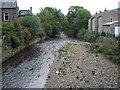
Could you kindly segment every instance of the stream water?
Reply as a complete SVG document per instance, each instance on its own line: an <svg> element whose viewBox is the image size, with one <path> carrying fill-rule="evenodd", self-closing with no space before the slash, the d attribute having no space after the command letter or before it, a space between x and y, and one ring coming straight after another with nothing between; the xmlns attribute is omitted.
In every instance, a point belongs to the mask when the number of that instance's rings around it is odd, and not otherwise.
<svg viewBox="0 0 120 90"><path fill-rule="evenodd" d="M8 60L3 63L2 66L2 84L3 88L44 88L45 82L46 84L46 79L47 79L50 68L54 60L54 56L57 54L56 52L59 48L63 46L69 42L69 38L68 40L62 33L61 37L56 39L37 43L25 49L19 53L12 57Z"/></svg>

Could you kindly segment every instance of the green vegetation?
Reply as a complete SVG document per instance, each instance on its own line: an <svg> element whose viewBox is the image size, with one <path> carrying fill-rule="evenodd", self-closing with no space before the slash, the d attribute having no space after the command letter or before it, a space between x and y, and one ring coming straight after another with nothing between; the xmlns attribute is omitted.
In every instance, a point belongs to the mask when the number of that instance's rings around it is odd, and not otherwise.
<svg viewBox="0 0 120 90"><path fill-rule="evenodd" d="M112 61L112 62L116 64L120 64L120 52L119 54L120 50L119 47L120 47L119 43L120 39L120 36L115 39L115 38L108 36L110 37L100 37L99 34L95 33L91 31L80 30L77 36L78 39L84 41L90 42L91 44L91 52L98 53L100 53L108 59Z"/></svg>
<svg viewBox="0 0 120 90"><path fill-rule="evenodd" d="M19 28L14 26L14 25L7 23L3 23L2 26L2 31L3 35L2 33L3 37L3 48L9 46L13 46L11 47L15 48L20 45L21 40L20 35L20 30L17 29Z"/></svg>
<svg viewBox="0 0 120 90"><path fill-rule="evenodd" d="M112 61L112 62L116 64L120 64L120 55L119 50L118 46L119 48L118 44L119 45L117 40L113 39L115 38L107 37L101 37L103 38L98 38L96 42L92 44L94 46L92 46L95 52L98 52L102 54L107 58Z"/></svg>
<svg viewBox="0 0 120 90"><path fill-rule="evenodd" d="M120 36L115 39L116 38L110 37L99 37L99 34L97 34L91 31L88 31L80 30L77 37L79 40L86 41L91 43L91 48L92 46L91 51L91 52L100 53L108 59L112 61L112 62L116 64L120 64L120 52L119 54L120 50L119 47L120 47L119 43L120 39Z"/></svg>
<svg viewBox="0 0 120 90"><path fill-rule="evenodd" d="M86 29L87 29L88 23L88 19L89 19L91 15L90 12L82 7L76 6L71 6L69 9L67 16L69 26L67 32L66 30L67 33L66 34L71 37L76 38L77 38L78 31L79 32L81 31L79 30Z"/></svg>
<svg viewBox="0 0 120 90"><path fill-rule="evenodd" d="M62 11L55 9L57 8L47 7L43 9L41 9L41 10L37 15L33 15L31 12L27 13L27 15L23 17L19 17L18 20L13 23L10 23L4 22L1 24L0 25L2 28L2 39L3 43L2 44L3 48L2 55L3 53L3 57L8 55L10 53L15 53L13 52L15 49L19 49L19 47L23 47L29 45L30 43L35 41L36 40L42 39L43 37L46 38L55 38L58 33L59 35L60 30L62 30L62 24L64 21L64 15L60 12Z"/></svg>
<svg viewBox="0 0 120 90"><path fill-rule="evenodd" d="M120 50L119 52L120 49L118 48L120 45L118 45L118 41L120 41L120 37L116 38L116 39L109 35L108 35L104 38L100 37L100 36L97 32L93 32L89 30L88 32L87 28L88 24L88 20L90 17L91 16L89 11L88 11L82 7L76 6L71 6L69 9L67 16L67 18L68 22L67 22L66 26L68 29L68 30L64 32L70 37L77 38L79 40L86 41L92 43L92 47L94 48L95 52L103 54L103 55L114 63L118 64L119 62L120 64L120 53L119 55Z"/></svg>
<svg viewBox="0 0 120 90"><path fill-rule="evenodd" d="M68 52L69 49L72 48L72 44L70 43L69 43L67 45L63 47L58 50L60 54L60 55L65 56Z"/></svg>
<svg viewBox="0 0 120 90"><path fill-rule="evenodd" d="M80 30L79 31L77 35L77 39L80 40L90 42L95 42L97 38L97 37L100 35L91 31L87 31L82 29Z"/></svg>
<svg viewBox="0 0 120 90"><path fill-rule="evenodd" d="M41 22L38 16L29 14L27 16L24 17L21 17L19 18L19 21L21 25L23 28L22 28L25 35L25 31L27 35L26 36L29 36L25 38L30 38L30 36L31 36L31 38L35 39L34 38L38 38L44 36L44 34L45 32L42 30ZM31 34L31 35L30 35Z"/></svg>
<svg viewBox="0 0 120 90"><path fill-rule="evenodd" d="M62 11L55 9L57 8L47 7L45 8L40 10L40 11L41 12L36 15L41 19L42 27L45 32L46 36L46 37L50 38L48 37L52 38L51 37L53 38L56 37L57 33L58 35L59 33L62 28L62 23L63 17L64 15L60 12Z"/></svg>
<svg viewBox="0 0 120 90"><path fill-rule="evenodd" d="M76 38L78 31L82 28L86 29L87 27L87 22L90 16L90 12L83 8L84 7L72 6L69 10L68 14L66 17L65 15L60 12L62 11L55 9L57 8L47 7L43 9L40 9L40 12L36 14L38 15L33 15L31 12L27 13L27 16L18 18L20 19L17 20L19 21L15 21L14 24L6 23L5 21L2 25L3 41L3 51L9 49L9 48L13 48L13 49L18 47L19 46L24 43L28 43L33 40L39 38L43 37L50 38L55 38L61 31L66 33L69 36L75 36Z"/></svg>
<svg viewBox="0 0 120 90"><path fill-rule="evenodd" d="M95 52L97 52L102 53L102 54L113 62L118 64L119 62L120 64L120 54L118 53L120 49L120 45L118 45L118 41L120 41L120 36L115 39L116 38L111 38L108 34L107 36L109 37L101 38L100 39L99 34L94 32L90 31L87 30L88 26L88 20L91 16L90 12L82 7L76 6L71 6L68 11L68 14L66 15L62 14L61 11L51 7L41 8L39 13L36 14L38 15L34 15L30 12L24 17L19 17L18 21L15 21L14 24L6 23L5 21L2 25L1 23L0 26L2 26L2 35L3 33L2 39L0 42L0 44L2 40L3 42L3 54L5 54L4 52L8 52L6 51L12 52L13 49L15 49L24 44L27 44L32 41L36 40L36 39L45 37L46 38L54 38L61 32L63 32L69 37L75 38L79 40L90 42L92 43L92 46ZM72 46L68 44L68 46L64 47L58 51L64 54L66 54L67 50Z"/></svg>
<svg viewBox="0 0 120 90"><path fill-rule="evenodd" d="M2 39L0 39L0 60L2 57Z"/></svg>

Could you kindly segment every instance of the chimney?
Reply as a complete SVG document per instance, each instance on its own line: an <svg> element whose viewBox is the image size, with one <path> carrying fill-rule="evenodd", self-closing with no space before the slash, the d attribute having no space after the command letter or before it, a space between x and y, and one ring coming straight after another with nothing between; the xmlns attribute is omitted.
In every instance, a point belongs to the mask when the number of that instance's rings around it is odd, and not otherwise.
<svg viewBox="0 0 120 90"><path fill-rule="evenodd" d="M103 12L101 11L100 9L99 13Z"/></svg>
<svg viewBox="0 0 120 90"><path fill-rule="evenodd" d="M30 11L32 12L32 7L30 7Z"/></svg>
<svg viewBox="0 0 120 90"><path fill-rule="evenodd" d="M97 12L96 10L96 14L97 16Z"/></svg>
<svg viewBox="0 0 120 90"><path fill-rule="evenodd" d="M105 7L104 11L107 11Z"/></svg>

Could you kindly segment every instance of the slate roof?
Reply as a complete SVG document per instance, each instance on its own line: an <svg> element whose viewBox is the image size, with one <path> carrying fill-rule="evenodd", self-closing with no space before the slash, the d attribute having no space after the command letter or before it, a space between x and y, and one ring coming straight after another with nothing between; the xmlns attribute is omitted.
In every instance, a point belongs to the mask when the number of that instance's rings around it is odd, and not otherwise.
<svg viewBox="0 0 120 90"><path fill-rule="evenodd" d="M115 24L120 23L120 21L112 21L114 22L110 22L103 24L106 25L111 25Z"/></svg>
<svg viewBox="0 0 120 90"><path fill-rule="evenodd" d="M120 8L116 8L118 9L113 9L113 11L115 11L119 13L120 13Z"/></svg>
<svg viewBox="0 0 120 90"><path fill-rule="evenodd" d="M17 2L2 2L2 5L1 3L0 8L16 8L17 6Z"/></svg>

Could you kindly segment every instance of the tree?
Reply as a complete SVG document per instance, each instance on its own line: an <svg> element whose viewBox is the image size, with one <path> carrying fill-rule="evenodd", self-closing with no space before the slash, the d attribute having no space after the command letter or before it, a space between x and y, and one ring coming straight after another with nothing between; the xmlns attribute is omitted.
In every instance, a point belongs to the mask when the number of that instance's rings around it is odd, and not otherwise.
<svg viewBox="0 0 120 90"><path fill-rule="evenodd" d="M84 7L80 7L76 13L75 24L76 26L77 27L75 28L79 30L83 28L83 29L87 29L88 27L88 21L91 15L89 11L88 10L83 8Z"/></svg>
<svg viewBox="0 0 120 90"><path fill-rule="evenodd" d="M45 32L46 32L46 36L49 37L56 37L56 36L60 31L62 28L62 23L61 25L62 19L62 15L61 11L56 9L57 8L47 7L43 9L40 9L40 13L37 14L41 20L42 26Z"/></svg>
<svg viewBox="0 0 120 90"><path fill-rule="evenodd" d="M76 39L78 31L81 29L87 29L88 23L88 19L89 19L91 15L89 11L88 10L83 8L84 7L75 6L71 6L68 11L68 12L67 16L70 27L69 26L69 30L68 33L69 31L69 36L75 37Z"/></svg>
<svg viewBox="0 0 120 90"><path fill-rule="evenodd" d="M44 35L44 31L42 30L40 18L38 16L34 15L28 14L28 16L22 17L19 18L19 20L23 28L26 27L27 27L31 34L33 38L38 38Z"/></svg>

